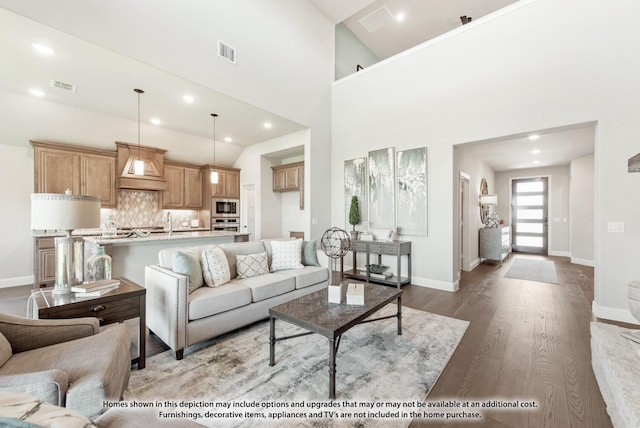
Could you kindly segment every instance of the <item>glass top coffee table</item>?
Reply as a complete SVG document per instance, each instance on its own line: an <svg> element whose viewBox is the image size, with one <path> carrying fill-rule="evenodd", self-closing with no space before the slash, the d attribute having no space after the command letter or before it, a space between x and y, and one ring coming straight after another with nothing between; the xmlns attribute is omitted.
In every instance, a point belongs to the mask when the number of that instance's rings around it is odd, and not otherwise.
<svg viewBox="0 0 640 428"><path fill-rule="evenodd" d="M326 337L329 342L329 398L334 399L335 395L336 357L341 337L346 331L359 324L391 318L397 318L397 334L402 335L401 310L401 303L402 289L395 288L372 284L364 284L364 305L346 305L346 284L342 285L342 304L329 303L326 288L279 305L274 307L270 308L270 366L275 366L275 346L276 342L315 333ZM276 318L302 328L309 331L293 335L282 337L275 337L275 330ZM397 314L371 319L366 319L395 299L397 303Z"/></svg>

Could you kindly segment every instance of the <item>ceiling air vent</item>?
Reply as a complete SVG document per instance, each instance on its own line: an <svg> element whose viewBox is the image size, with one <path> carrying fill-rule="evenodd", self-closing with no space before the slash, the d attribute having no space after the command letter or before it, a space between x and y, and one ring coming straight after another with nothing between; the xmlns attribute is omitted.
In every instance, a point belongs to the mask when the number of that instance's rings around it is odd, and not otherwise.
<svg viewBox="0 0 640 428"><path fill-rule="evenodd" d="M224 42L218 40L218 56L229 61L234 64L236 63L236 49L230 46Z"/></svg>
<svg viewBox="0 0 640 428"><path fill-rule="evenodd" d="M394 18L388 9L389 8L383 6L377 9L365 16L359 20L360 24L370 33L372 33L380 29L393 22L394 22Z"/></svg>
<svg viewBox="0 0 640 428"><path fill-rule="evenodd" d="M71 92L75 92L77 88L77 86L69 83L67 83L57 80L52 79L51 81L50 79L50 85L51 87L60 89Z"/></svg>

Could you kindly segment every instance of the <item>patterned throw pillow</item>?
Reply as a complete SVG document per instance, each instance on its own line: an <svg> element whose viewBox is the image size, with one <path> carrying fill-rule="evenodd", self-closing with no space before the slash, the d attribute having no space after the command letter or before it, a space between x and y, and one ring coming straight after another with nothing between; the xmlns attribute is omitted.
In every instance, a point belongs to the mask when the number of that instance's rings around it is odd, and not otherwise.
<svg viewBox="0 0 640 428"><path fill-rule="evenodd" d="M174 272L188 276L189 280L189 293L190 293L204 285L203 274L200 262L197 255L191 252L175 251L172 257L172 264Z"/></svg>
<svg viewBox="0 0 640 428"><path fill-rule="evenodd" d="M272 253L272 257L271 270L272 272L285 269L304 268L304 266L301 262L302 239L294 239L296 240L280 241L271 241Z"/></svg>
<svg viewBox="0 0 640 428"><path fill-rule="evenodd" d="M212 249L214 250L208 249L204 250L200 260L205 283L210 287L218 287L226 283L230 280L230 271L228 261L225 254L222 249L218 248Z"/></svg>
<svg viewBox="0 0 640 428"><path fill-rule="evenodd" d="M239 279L252 277L269 273L267 258L267 253L265 252L246 255L235 255L236 260L237 278Z"/></svg>

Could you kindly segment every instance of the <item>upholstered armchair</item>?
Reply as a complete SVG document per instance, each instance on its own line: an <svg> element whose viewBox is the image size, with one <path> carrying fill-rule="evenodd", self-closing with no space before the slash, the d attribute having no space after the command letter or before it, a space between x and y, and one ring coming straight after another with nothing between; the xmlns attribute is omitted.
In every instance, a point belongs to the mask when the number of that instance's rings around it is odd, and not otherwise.
<svg viewBox="0 0 640 428"><path fill-rule="evenodd" d="M117 324L100 331L98 318L83 318L56 320L34 320L0 313L0 390L32 395L48 403L76 410L89 417L95 417L103 412L103 401L119 401L128 384L131 367L130 350L131 340L125 325Z"/></svg>

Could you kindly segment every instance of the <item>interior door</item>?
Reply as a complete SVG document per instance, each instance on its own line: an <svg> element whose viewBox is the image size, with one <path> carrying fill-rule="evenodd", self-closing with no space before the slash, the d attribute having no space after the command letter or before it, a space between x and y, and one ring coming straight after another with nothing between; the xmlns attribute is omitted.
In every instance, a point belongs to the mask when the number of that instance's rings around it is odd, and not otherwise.
<svg viewBox="0 0 640 428"><path fill-rule="evenodd" d="M548 255L548 181L547 177L512 180L512 200L511 204L513 241L512 246L513 251Z"/></svg>

